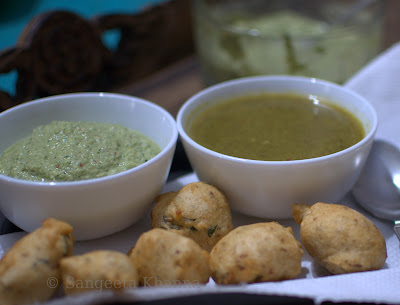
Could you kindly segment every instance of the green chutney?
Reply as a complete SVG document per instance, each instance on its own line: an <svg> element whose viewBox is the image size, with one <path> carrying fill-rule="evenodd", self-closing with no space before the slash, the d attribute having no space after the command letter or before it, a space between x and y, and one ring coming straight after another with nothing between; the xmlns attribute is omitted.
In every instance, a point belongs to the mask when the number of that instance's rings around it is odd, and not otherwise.
<svg viewBox="0 0 400 305"><path fill-rule="evenodd" d="M144 163L155 156L161 151L159 146L152 140L137 131L119 125L108 123L54 121L49 124L35 128L30 136L26 137L4 151L0 158L0 173L15 178L34 181L69 181L82 180L112 175L135 167Z"/></svg>
<svg viewBox="0 0 400 305"><path fill-rule="evenodd" d="M363 138L365 133L361 122L355 117L344 109L327 101L322 101L314 96L309 97L290 93L261 93L232 98L219 102L207 109L199 108L194 112L188 130L188 134L193 140L209 149L226 155L248 159L270 161L281 161L307 159L328 155L345 149L357 143Z"/></svg>

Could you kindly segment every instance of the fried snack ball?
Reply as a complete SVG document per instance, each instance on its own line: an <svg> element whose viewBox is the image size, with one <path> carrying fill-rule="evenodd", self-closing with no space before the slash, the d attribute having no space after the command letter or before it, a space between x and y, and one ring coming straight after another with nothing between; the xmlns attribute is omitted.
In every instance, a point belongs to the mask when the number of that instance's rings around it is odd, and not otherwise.
<svg viewBox="0 0 400 305"><path fill-rule="evenodd" d="M170 192L160 195L156 201L156 204L152 210L152 228L162 228L190 238L197 242L205 250L210 251L217 242L224 236L233 229L232 217L228 202L224 194L215 187L205 182L195 182L182 187L178 192Z"/></svg>
<svg viewBox="0 0 400 305"><path fill-rule="evenodd" d="M138 286L139 282L138 272L127 255L116 251L108 250L97 250L82 255L63 258L60 263L62 276L62 280L65 294L76 294L96 290L103 290L105 289L118 290L126 288L132 288Z"/></svg>
<svg viewBox="0 0 400 305"><path fill-rule="evenodd" d="M47 301L57 292L58 285L60 282L60 273L59 262L61 258L71 255L74 241L72 234L73 228L67 223L51 218L43 221L42 226L16 242L0 261L0 304L4 305L13 304L21 305Z"/></svg>
<svg viewBox="0 0 400 305"><path fill-rule="evenodd" d="M210 253L210 265L213 279L219 284L231 284L275 281L295 278L301 271L301 262L303 251L300 243L294 237L291 227L286 228L275 222L259 223L237 227L220 240Z"/></svg>
<svg viewBox="0 0 400 305"><path fill-rule="evenodd" d="M319 202L311 206L304 204L297 204L293 205L293 217L300 226L301 240L305 248L312 257L317 262L333 274L339 274L381 269L385 262L387 255L385 239L375 224L360 213L348 207L337 204L328 204Z"/></svg>
<svg viewBox="0 0 400 305"><path fill-rule="evenodd" d="M130 256L131 260L136 267L139 273L141 285L146 286L164 286L186 284L199 284L208 282L210 276L209 261L209 253L191 239L175 233L161 229L156 228L142 234L139 238L133 250L131 250Z"/></svg>

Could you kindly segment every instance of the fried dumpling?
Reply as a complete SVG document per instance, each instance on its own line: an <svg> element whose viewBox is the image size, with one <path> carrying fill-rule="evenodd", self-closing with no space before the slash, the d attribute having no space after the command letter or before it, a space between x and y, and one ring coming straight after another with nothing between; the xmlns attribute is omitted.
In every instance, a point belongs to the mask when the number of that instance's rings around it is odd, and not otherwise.
<svg viewBox="0 0 400 305"><path fill-rule="evenodd" d="M135 246L130 252L130 257L133 263L136 267L139 273L141 285L147 286L193 285L196 285L208 282L210 276L209 261L209 253L191 239L181 235L162 229L153 229L142 234L139 238Z"/></svg>
<svg viewBox="0 0 400 305"><path fill-rule="evenodd" d="M43 221L42 226L16 242L0 261L0 304L4 305L13 304L23 305L38 302L43 302L49 299L56 293L61 281L59 262L62 258L71 255L74 239L72 233L73 229L68 223L51 218Z"/></svg>
<svg viewBox="0 0 400 305"><path fill-rule="evenodd" d="M213 279L220 284L232 284L276 281L295 278L301 271L301 262L303 251L300 243L294 237L291 227L286 228L275 222L259 223L237 227L220 240L210 253L210 265Z"/></svg>
<svg viewBox="0 0 400 305"><path fill-rule="evenodd" d="M233 229L232 217L228 202L224 194L214 186L204 182L196 182L186 185L176 192L169 192L161 195L157 200L156 204L152 210L152 228L162 228L190 238L197 242L205 250L210 251L217 242L224 236Z"/></svg>
<svg viewBox="0 0 400 305"><path fill-rule="evenodd" d="M293 204L293 217L300 226L301 240L306 250L313 258L318 263L333 274L339 274L381 269L384 264L387 256L386 243L382 234L372 221L360 213L346 206L337 204L328 204L319 202L311 206L304 204Z"/></svg>
<svg viewBox="0 0 400 305"><path fill-rule="evenodd" d="M133 288L139 285L139 277L136 269L127 255L116 251L108 250L96 250L80 255L63 258L60 263L62 276L62 280L65 294L75 294L88 291L109 289L114 290L120 290L126 288Z"/></svg>

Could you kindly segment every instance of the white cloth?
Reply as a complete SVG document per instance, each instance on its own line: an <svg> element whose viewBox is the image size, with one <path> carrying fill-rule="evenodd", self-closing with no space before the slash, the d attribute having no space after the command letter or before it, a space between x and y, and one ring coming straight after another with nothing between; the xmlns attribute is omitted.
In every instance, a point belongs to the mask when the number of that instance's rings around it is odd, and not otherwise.
<svg viewBox="0 0 400 305"><path fill-rule="evenodd" d="M90 304L100 300L104 301L108 299L129 300L152 300L176 296L193 295L201 293L243 292L261 294L271 294L311 298L317 303L324 301L341 302L358 302L400 304L400 253L399 242L394 234L392 222L379 220L370 215L354 202L350 194L341 201L347 205L358 210L374 221L385 237L388 251L388 257L385 265L382 270L333 276L326 274L324 270L314 263L310 256L305 252L302 263L302 272L297 279L277 282L232 286L218 286L211 280L206 286L192 287L165 287L132 289L115 297L110 291L105 291L70 297L59 296L47 303L52 305L75 304ZM377 110L379 122L377 137L392 142L400 147L400 120L396 118L400 115L400 45L394 45L374 60L345 84L367 98ZM111 236L96 240L76 243L74 253L79 254L96 249L111 249L126 252L133 246L141 233L151 229L150 215L146 216L142 221L127 229ZM0 236L0 257L17 241L26 233L13 233L6 235ZM190 174L167 184L163 191L176 190L186 184L197 180L196 174ZM264 221L264 220L233 213L233 218L235 226ZM296 238L300 240L298 224L291 220L279 221L283 225L292 227Z"/></svg>

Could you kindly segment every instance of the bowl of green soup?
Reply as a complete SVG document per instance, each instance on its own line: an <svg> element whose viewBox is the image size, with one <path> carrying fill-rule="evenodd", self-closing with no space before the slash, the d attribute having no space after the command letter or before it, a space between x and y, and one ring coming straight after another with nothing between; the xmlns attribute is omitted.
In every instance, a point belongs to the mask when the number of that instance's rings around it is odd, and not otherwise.
<svg viewBox="0 0 400 305"><path fill-rule="evenodd" d="M74 233L77 240L84 240L97 238L112 234L126 228L142 218L164 186L170 169L178 134L174 118L163 108L146 100L126 95L106 93L77 93L49 97L22 104L0 113L0 212L20 228L29 232L39 227L44 219L51 217L66 221L74 227Z"/></svg>
<svg viewBox="0 0 400 305"><path fill-rule="evenodd" d="M283 219L292 217L292 204L301 202L311 204L319 201L336 203L352 188L358 177L369 153L377 127L377 116L375 111L366 99L345 87L326 81L313 78L290 76L256 76L232 80L209 87L196 94L184 103L177 115L177 126L187 156L199 179L215 185L225 193L233 209L248 215L271 219Z"/></svg>

